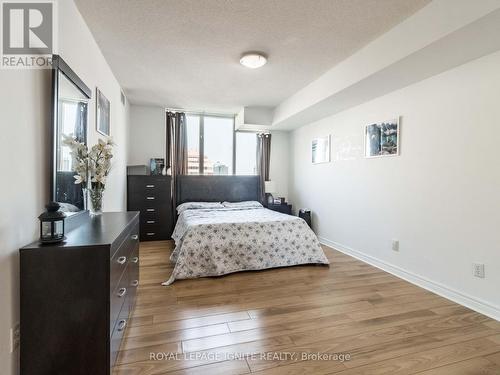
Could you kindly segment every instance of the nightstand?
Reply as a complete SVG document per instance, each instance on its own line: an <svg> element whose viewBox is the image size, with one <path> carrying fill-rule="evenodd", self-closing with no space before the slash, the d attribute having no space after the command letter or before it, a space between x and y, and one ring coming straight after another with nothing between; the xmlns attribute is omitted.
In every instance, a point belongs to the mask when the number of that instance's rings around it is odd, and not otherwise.
<svg viewBox="0 0 500 375"><path fill-rule="evenodd" d="M267 208L274 211L280 212L285 214L292 215L292 205L285 202L286 203L280 204L268 204L266 208Z"/></svg>

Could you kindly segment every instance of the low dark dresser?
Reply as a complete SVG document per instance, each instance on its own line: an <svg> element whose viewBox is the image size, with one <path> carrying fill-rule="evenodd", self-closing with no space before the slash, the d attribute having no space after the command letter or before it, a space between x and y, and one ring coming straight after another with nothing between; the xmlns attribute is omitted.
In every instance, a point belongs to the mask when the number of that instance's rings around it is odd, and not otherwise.
<svg viewBox="0 0 500 375"><path fill-rule="evenodd" d="M140 211L141 215L140 224L140 235L141 241L156 240L167 240L171 238L173 227L172 202L171 193L171 176L129 175L128 178L127 203L128 210Z"/></svg>
<svg viewBox="0 0 500 375"><path fill-rule="evenodd" d="M109 375L114 364L129 316L134 306L136 289L139 284L139 212L123 212L119 213L104 213L97 217L84 216L80 225L66 234L66 243L51 245L41 245L37 242L20 249L20 298L21 320L20 362L22 375L57 375L76 374Z"/></svg>

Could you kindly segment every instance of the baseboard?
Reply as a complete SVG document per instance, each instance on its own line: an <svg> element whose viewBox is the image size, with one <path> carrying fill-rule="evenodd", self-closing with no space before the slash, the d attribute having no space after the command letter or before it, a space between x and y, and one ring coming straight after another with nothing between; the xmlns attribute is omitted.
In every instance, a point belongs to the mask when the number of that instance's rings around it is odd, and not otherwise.
<svg viewBox="0 0 500 375"><path fill-rule="evenodd" d="M500 321L500 308L492 305L486 302L460 292L440 283L435 282L378 259L374 257L322 237L318 236L320 243L360 260L394 275L409 282L432 292L452 301L499 321Z"/></svg>

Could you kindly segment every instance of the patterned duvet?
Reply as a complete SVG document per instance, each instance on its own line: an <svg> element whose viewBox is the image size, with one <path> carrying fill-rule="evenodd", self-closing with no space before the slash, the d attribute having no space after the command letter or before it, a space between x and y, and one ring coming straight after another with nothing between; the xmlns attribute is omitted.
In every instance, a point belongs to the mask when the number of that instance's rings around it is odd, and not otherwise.
<svg viewBox="0 0 500 375"><path fill-rule="evenodd" d="M242 209L225 208L221 209L196 209L184 211L179 217L172 237L175 241L176 247L170 258L175 265L171 278L162 285L169 285L177 279L183 279L223 275L240 271L257 270L303 264L329 264L327 259L315 235L304 220L297 217L283 214L263 208Z"/></svg>

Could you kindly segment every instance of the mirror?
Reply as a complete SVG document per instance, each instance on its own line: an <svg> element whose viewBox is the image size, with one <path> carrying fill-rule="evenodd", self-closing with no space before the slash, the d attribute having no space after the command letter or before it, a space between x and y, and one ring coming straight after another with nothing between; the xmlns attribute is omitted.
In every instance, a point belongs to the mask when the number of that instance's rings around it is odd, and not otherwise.
<svg viewBox="0 0 500 375"><path fill-rule="evenodd" d="M64 135L73 136L80 142L87 143L88 106L91 95L91 91L59 56L54 56L52 69L53 109L53 118L52 125L53 129L52 176L51 199L61 205L61 210L70 215L85 210L85 199L82 184L75 184L73 162L69 147L63 144Z"/></svg>

